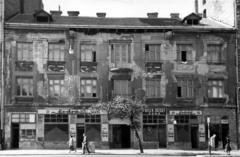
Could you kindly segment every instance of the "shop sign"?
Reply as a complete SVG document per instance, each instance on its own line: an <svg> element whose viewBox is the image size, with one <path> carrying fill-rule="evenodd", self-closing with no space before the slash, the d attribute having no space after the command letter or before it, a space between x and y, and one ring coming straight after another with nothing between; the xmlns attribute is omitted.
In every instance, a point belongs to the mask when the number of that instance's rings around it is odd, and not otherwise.
<svg viewBox="0 0 240 157"><path fill-rule="evenodd" d="M168 114L173 115L202 115L202 111L200 110L172 110L168 112L170 113Z"/></svg>
<svg viewBox="0 0 240 157"><path fill-rule="evenodd" d="M74 140L76 140L76 124L70 124L69 127L70 133L70 137L72 135Z"/></svg>
<svg viewBox="0 0 240 157"><path fill-rule="evenodd" d="M45 109L41 110L42 109L38 110L38 114L80 114L91 113L90 110L85 110L77 109L79 110L73 109L47 109L43 110ZM104 113L100 113L98 114L102 114Z"/></svg>
<svg viewBox="0 0 240 157"><path fill-rule="evenodd" d="M229 123L228 119L221 119L221 124L228 124Z"/></svg>
<svg viewBox="0 0 240 157"><path fill-rule="evenodd" d="M148 108L144 110L143 114L154 115L161 115L159 114L163 115L161 114L166 114L166 108Z"/></svg>
<svg viewBox="0 0 240 157"><path fill-rule="evenodd" d="M199 142L205 142L205 125L203 124L199 124Z"/></svg>
<svg viewBox="0 0 240 157"><path fill-rule="evenodd" d="M168 131L168 142L174 142L174 126L175 125L171 124L166 125L169 127L167 127Z"/></svg>
<svg viewBox="0 0 240 157"><path fill-rule="evenodd" d="M108 124L103 124L101 125L102 131L102 141L108 142Z"/></svg>

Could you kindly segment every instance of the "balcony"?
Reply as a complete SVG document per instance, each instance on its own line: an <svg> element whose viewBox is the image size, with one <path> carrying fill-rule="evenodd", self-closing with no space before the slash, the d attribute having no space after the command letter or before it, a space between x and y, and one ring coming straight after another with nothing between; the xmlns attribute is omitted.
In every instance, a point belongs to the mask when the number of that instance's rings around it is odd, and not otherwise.
<svg viewBox="0 0 240 157"><path fill-rule="evenodd" d="M208 98L208 102L211 103L225 103L226 102L226 98Z"/></svg>
<svg viewBox="0 0 240 157"><path fill-rule="evenodd" d="M16 62L15 60L15 70L18 71L33 71L33 67L34 63L33 61L21 61L17 60Z"/></svg>
<svg viewBox="0 0 240 157"><path fill-rule="evenodd" d="M48 61L47 63L47 67L48 71L53 72L64 72L65 70L65 61Z"/></svg>
<svg viewBox="0 0 240 157"><path fill-rule="evenodd" d="M97 62L86 62L82 61L80 65L81 72L97 72Z"/></svg>
<svg viewBox="0 0 240 157"><path fill-rule="evenodd" d="M145 66L146 66L146 72L157 73L161 72L162 70L162 63L160 62L147 62Z"/></svg>
<svg viewBox="0 0 240 157"><path fill-rule="evenodd" d="M125 63L119 62L114 62L116 63L112 63L110 67L110 71L113 72L128 72L126 73L130 72L133 72L133 68L131 63L127 63L123 62Z"/></svg>

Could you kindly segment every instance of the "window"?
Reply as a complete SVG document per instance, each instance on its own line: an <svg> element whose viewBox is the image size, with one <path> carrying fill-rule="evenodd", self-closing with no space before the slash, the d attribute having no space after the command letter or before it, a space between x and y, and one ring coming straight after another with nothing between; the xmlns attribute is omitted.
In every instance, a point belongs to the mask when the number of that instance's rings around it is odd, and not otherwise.
<svg viewBox="0 0 240 157"><path fill-rule="evenodd" d="M176 115L178 116L174 116L174 117L177 122L177 124L185 123L189 123L196 122L197 124L197 116L193 115Z"/></svg>
<svg viewBox="0 0 240 157"><path fill-rule="evenodd" d="M33 96L33 79L31 78L17 78L17 96Z"/></svg>
<svg viewBox="0 0 240 157"><path fill-rule="evenodd" d="M157 125L143 125L143 141L158 141L158 130Z"/></svg>
<svg viewBox="0 0 240 157"><path fill-rule="evenodd" d="M111 47L111 62L114 63L120 63L120 65L124 64L125 63L130 63L131 61L130 46L131 45L125 44L112 44Z"/></svg>
<svg viewBox="0 0 240 157"><path fill-rule="evenodd" d="M86 133L89 141L101 141L101 124L86 124Z"/></svg>
<svg viewBox="0 0 240 157"><path fill-rule="evenodd" d="M182 98L193 98L194 94L193 84L193 80L189 79L185 78L187 79L181 78L182 79L178 78L177 81L177 97Z"/></svg>
<svg viewBox="0 0 240 157"><path fill-rule="evenodd" d="M62 142L68 141L69 137L68 130L69 126L68 125L68 115L66 114L46 114L44 118L45 125L44 126L44 140L47 141L64 141Z"/></svg>
<svg viewBox="0 0 240 157"><path fill-rule="evenodd" d="M96 45L94 44L88 43L90 44L81 44L81 61L90 62L96 62Z"/></svg>
<svg viewBox="0 0 240 157"><path fill-rule="evenodd" d="M33 59L33 48L32 43L17 43L17 60L24 61L32 61Z"/></svg>
<svg viewBox="0 0 240 157"><path fill-rule="evenodd" d="M51 61L64 61L64 44L54 44L50 43L49 46L49 53L48 60Z"/></svg>
<svg viewBox="0 0 240 157"><path fill-rule="evenodd" d="M209 80L208 83L208 97L213 98L222 98L224 94L224 85L222 80Z"/></svg>
<svg viewBox="0 0 240 157"><path fill-rule="evenodd" d="M125 96L123 95L128 95L132 94L131 87L131 81L129 80L114 80L114 94L117 95L121 95Z"/></svg>
<svg viewBox="0 0 240 157"><path fill-rule="evenodd" d="M175 131L175 142L190 142L190 132L189 125L179 124L174 126L175 130L174 133Z"/></svg>
<svg viewBox="0 0 240 157"><path fill-rule="evenodd" d="M45 117L45 123L56 122L68 122L68 115L54 114L46 114Z"/></svg>
<svg viewBox="0 0 240 157"><path fill-rule="evenodd" d="M158 44L154 45L152 44L150 45L145 45L146 61L149 62L156 62L160 61L160 45Z"/></svg>
<svg viewBox="0 0 240 157"><path fill-rule="evenodd" d="M154 123L152 124L166 123L166 120L165 115L147 115L143 114L143 123Z"/></svg>
<svg viewBox="0 0 240 157"><path fill-rule="evenodd" d="M185 63L188 61L191 61L192 59L192 45L180 44L178 44L177 47L177 60L182 62Z"/></svg>
<svg viewBox="0 0 240 157"><path fill-rule="evenodd" d="M146 93L147 97L160 97L160 84L161 80L159 79L150 79L152 80L147 80L146 83L147 87L146 88Z"/></svg>
<svg viewBox="0 0 240 157"><path fill-rule="evenodd" d="M25 114L21 113L23 114L13 114L11 115L11 119L13 123L20 123L18 122L25 123L35 123L35 114Z"/></svg>
<svg viewBox="0 0 240 157"><path fill-rule="evenodd" d="M187 22L188 25L198 25L199 24L199 20L197 19L188 19Z"/></svg>
<svg viewBox="0 0 240 157"><path fill-rule="evenodd" d="M64 90L64 80L62 79L56 80L58 79L50 79L49 82L50 92L50 96L61 96L63 94Z"/></svg>
<svg viewBox="0 0 240 157"><path fill-rule="evenodd" d="M101 116L99 115L85 115L85 122L88 123L100 123L101 121Z"/></svg>
<svg viewBox="0 0 240 157"><path fill-rule="evenodd" d="M88 97L90 98L93 97L91 98L95 97L96 99L97 95L97 81L94 79L85 79L81 80L81 97Z"/></svg>
<svg viewBox="0 0 240 157"><path fill-rule="evenodd" d="M20 132L20 141L31 140L35 140L36 138L36 130L34 129L21 129Z"/></svg>
<svg viewBox="0 0 240 157"><path fill-rule="evenodd" d="M210 63L222 63L223 59L223 54L221 49L222 45L207 45L207 62Z"/></svg>

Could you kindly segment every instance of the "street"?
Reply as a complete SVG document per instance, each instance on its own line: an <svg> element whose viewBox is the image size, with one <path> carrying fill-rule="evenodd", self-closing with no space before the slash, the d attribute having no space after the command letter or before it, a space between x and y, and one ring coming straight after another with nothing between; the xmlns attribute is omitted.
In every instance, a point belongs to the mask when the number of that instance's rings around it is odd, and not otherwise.
<svg viewBox="0 0 240 157"><path fill-rule="evenodd" d="M64 154L60 155L62 154L54 155L35 155L37 154L33 155L4 155L7 157L37 157L35 156L40 157L67 157L65 156L71 157L82 156L95 157L93 156L102 157L106 157L106 155L92 154L88 154L90 155L86 154L85 155L83 154L78 153L74 154ZM121 155L107 155L107 157L118 157L122 156L120 157L124 156L129 157L127 156L136 157L140 157L138 156L147 157L151 156L156 157L154 156L163 157L182 157L180 156L176 156L160 155L161 156L157 155L142 154L134 155L123 155L119 154ZM187 156L190 157L196 157L194 156ZM184 154L183 156L185 156Z"/></svg>

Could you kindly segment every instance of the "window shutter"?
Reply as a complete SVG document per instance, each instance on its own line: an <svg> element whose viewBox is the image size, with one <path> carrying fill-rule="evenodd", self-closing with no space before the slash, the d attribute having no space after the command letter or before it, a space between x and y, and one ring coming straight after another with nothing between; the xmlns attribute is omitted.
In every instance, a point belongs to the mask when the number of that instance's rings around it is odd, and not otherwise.
<svg viewBox="0 0 240 157"><path fill-rule="evenodd" d="M132 45L128 44L128 63L131 63L131 46Z"/></svg>
<svg viewBox="0 0 240 157"><path fill-rule="evenodd" d="M114 59L115 61L114 56L114 45L111 45L111 63L114 63Z"/></svg>
<svg viewBox="0 0 240 157"><path fill-rule="evenodd" d="M187 51L187 61L192 61L192 51Z"/></svg>
<svg viewBox="0 0 240 157"><path fill-rule="evenodd" d="M181 51L177 51L177 61L181 61Z"/></svg>

